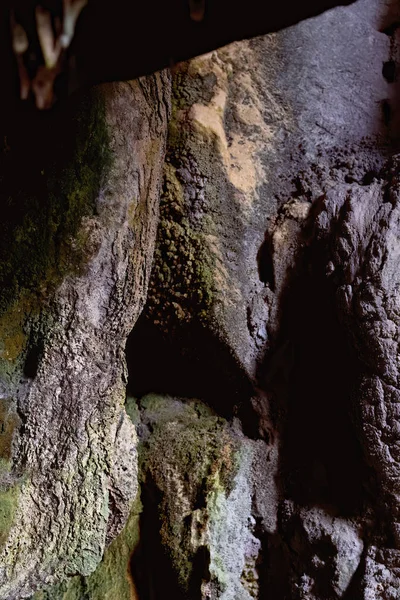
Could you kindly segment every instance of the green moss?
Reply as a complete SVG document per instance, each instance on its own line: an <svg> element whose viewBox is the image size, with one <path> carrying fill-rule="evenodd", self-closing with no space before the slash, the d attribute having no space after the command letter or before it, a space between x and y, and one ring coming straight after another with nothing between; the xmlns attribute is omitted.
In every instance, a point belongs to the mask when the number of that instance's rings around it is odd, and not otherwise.
<svg viewBox="0 0 400 600"><path fill-rule="evenodd" d="M50 587L45 590L38 591L35 595L31 597L31 600L87 600L87 596L85 594L84 583L84 579L78 576L76 576L66 582L56 585Z"/></svg>
<svg viewBox="0 0 400 600"><path fill-rule="evenodd" d="M152 428L158 429L169 422L177 420L181 423L189 425L192 421L197 419L200 415L207 417L216 417L213 410L197 400L188 400L183 403L180 399L176 399L170 396L150 393L140 399L139 405L141 410L146 416L146 421L150 421Z"/></svg>
<svg viewBox="0 0 400 600"><path fill-rule="evenodd" d="M48 145L54 144L53 151L48 151L45 141L26 158L20 141L8 154L0 156L0 201L5 208L0 225L0 372L13 370L9 365L21 358L29 341L28 321L38 315L50 293L58 286L67 274L81 272L93 250L90 245L87 233L82 225L82 219L94 214L96 199L103 179L111 164L108 135L105 118L105 107L100 95L94 93L85 98L70 115L64 115L65 125L54 124L56 131L53 136L49 135L50 125L47 130ZM46 147L47 154L41 155L42 147ZM46 131L45 123L40 123L42 130ZM22 162L25 172L20 172Z"/></svg>
<svg viewBox="0 0 400 600"><path fill-rule="evenodd" d="M193 318L204 319L208 314L213 302L215 260L204 232L194 230L185 214L185 210L182 186L176 175L176 171L171 163L166 163L164 173L164 184L160 210L160 222L154 259L154 264L150 283L147 310L152 319L165 330L171 329L175 323L190 322Z"/></svg>
<svg viewBox="0 0 400 600"><path fill-rule="evenodd" d="M6 399L0 399L0 458L6 460L11 458L11 447L14 430L20 425L20 420L16 412L12 409L10 401Z"/></svg>
<svg viewBox="0 0 400 600"><path fill-rule="evenodd" d="M93 574L87 577L74 577L62 583L36 593L31 600L136 600L137 596L130 573L130 559L139 541L139 521L142 508L140 500L140 494L138 494L125 527L121 533L110 545L105 552L102 560Z"/></svg>
<svg viewBox="0 0 400 600"><path fill-rule="evenodd" d="M88 238L87 234L81 227L83 217L93 215L96 210L95 206L98 193L105 177L111 166L111 156L109 135L106 122L104 99L98 94L94 93L87 97L80 107L78 113L75 118L76 142L72 158L64 167L61 172L55 167L49 178L49 195L53 210L51 225L59 241L56 251L56 261L55 270L61 279L65 274L80 269L86 262L87 244Z"/></svg>
<svg viewBox="0 0 400 600"><path fill-rule="evenodd" d="M114 540L106 551L102 561L93 574L86 579L85 585L86 597L91 600L129 600L136 597L134 587L130 573L130 559L139 541L139 519L142 508L139 494L133 506L127 523L122 533Z"/></svg>
<svg viewBox="0 0 400 600"><path fill-rule="evenodd" d="M14 518L15 512L17 508L20 491L20 483L18 482L11 483L10 469L11 465L9 461L2 458L0 460L0 523L0 548L4 545L7 540Z"/></svg>
<svg viewBox="0 0 400 600"><path fill-rule="evenodd" d="M0 550L7 541L14 520L15 514L17 508L22 484L27 481L27 478L18 478L11 472L12 464L10 459L12 434L17 422L18 417L8 410L7 401L3 400L1 404L2 415L1 416L4 428L0 437L0 445L1 449L0 458Z"/></svg>
<svg viewBox="0 0 400 600"><path fill-rule="evenodd" d="M193 530L199 541L206 531L208 519L207 511L196 511L197 506L207 506L208 495L215 492L216 486L227 495L236 470L235 454L238 448L238 441L233 437L226 421L216 415L201 403L196 401L184 403L169 397L162 397L152 394L142 399L141 404L145 422L149 422L153 433L146 443L140 447L140 471L145 482L149 479L155 483L161 494L161 499L158 511L160 518L160 539L169 556L182 590L188 594L195 557L199 546L193 542Z"/></svg>
<svg viewBox="0 0 400 600"><path fill-rule="evenodd" d="M12 525L17 505L19 494L20 492L19 487L13 487L5 491L0 491L0 548L7 541L10 529Z"/></svg>
<svg viewBox="0 0 400 600"><path fill-rule="evenodd" d="M210 163L221 160L218 154L213 154L210 146L193 128L189 114L191 107L197 103L207 105L215 95L217 80L216 75L208 65L200 60L179 65L174 72L172 83L172 107L168 133L167 154L164 170L164 179L160 207L160 221L145 315L169 336L174 329L191 322L208 323L216 300L216 280L218 254L212 244L212 239L216 237L215 223L212 218L207 218L205 207L219 192L213 188L214 167ZM189 172L192 179L190 183L182 179L182 171Z"/></svg>
<svg viewBox="0 0 400 600"><path fill-rule="evenodd" d="M26 335L23 329L24 321L26 317L26 311L29 311L29 304L24 302L21 298L22 302L15 302L10 305L6 314L0 316L0 356L8 361L13 362L20 355L26 344Z"/></svg>

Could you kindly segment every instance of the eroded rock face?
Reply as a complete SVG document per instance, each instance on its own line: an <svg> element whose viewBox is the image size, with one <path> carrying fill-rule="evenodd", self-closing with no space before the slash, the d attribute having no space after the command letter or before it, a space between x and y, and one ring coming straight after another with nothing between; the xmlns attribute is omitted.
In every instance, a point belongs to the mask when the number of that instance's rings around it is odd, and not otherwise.
<svg viewBox="0 0 400 600"><path fill-rule="evenodd" d="M332 232L329 251L329 275L335 282L337 306L344 326L348 329L351 344L356 348L359 364L358 376L354 386L354 399L359 435L367 460L374 470L380 495L375 508L384 518L385 525L374 531L383 546L380 556L391 556L388 574L396 563L398 544L398 513L399 509L397 485L398 473L396 454L398 429L397 420L397 331L396 320L398 297L398 272L397 159L379 180L364 189L354 185L331 192L324 201L316 222L319 233L323 235L328 229ZM365 598L370 597L375 581L373 562L376 553L371 550L367 565ZM396 569L391 576L391 585L382 582L389 577L383 577L381 584L375 590L382 589L382 598L391 597L389 589L396 588Z"/></svg>
<svg viewBox="0 0 400 600"><path fill-rule="evenodd" d="M164 598L166 589L177 600L297 599L302 600L385 600L399 597L399 525L397 440L398 334L398 121L396 69L398 5L360 0L354 6L336 10L277 34L231 46L174 68L172 75L172 105L162 183L160 167L165 110L154 110L155 98L165 98L167 83L159 79L114 89L108 100L116 160L115 184L97 196L99 214L86 219L92 251L87 272L65 278L54 296L53 314L58 318L37 360L26 361L31 378L19 387L19 414L3 405L6 425L1 445L18 466L24 459L47 468L20 482L22 497L11 520L25 524L18 506L29 506L46 531L64 509L57 496L70 504L74 519L65 550L43 561L43 584L52 578L57 560L60 574L89 573L126 518L136 490L134 425L139 439L140 502L134 502L126 529L114 540L97 570L43 591L38 598ZM144 300L155 220L152 214L156 185L162 186L160 226L145 309L132 331L126 349L129 376L126 405L123 409L123 344ZM139 141L128 147L122 118L123 90L140 95L139 108L130 113ZM74 471L71 456L75 445L65 442L67 422L88 451ZM65 461L59 465L51 429L42 427L40 406L46 419L58 420L58 447L65 448ZM136 165L157 165L136 179L125 177L127 156ZM67 392L76 409L68 421L53 394ZM21 342L17 319L5 349L11 358ZM89 502L73 492L64 499L67 484L74 490L81 481ZM24 423L11 453L10 436L20 417ZM18 528L8 534L8 551L22 539ZM25 568L18 585L25 594L31 577ZM25 498L34 484L39 491L30 505ZM29 520L25 539L30 546L34 524ZM56 496L48 495L50 472ZM67 373L88 372L78 381ZM67 331L68 316L78 337ZM41 461L33 444L39 440ZM5 483L16 474L4 472Z"/></svg>
<svg viewBox="0 0 400 600"><path fill-rule="evenodd" d="M400 587L398 572L399 559L400 559L398 550L394 549L388 549L380 550L372 545L366 558L366 561L363 594L363 599L368 600L375 598L381 598L384 600L390 600L398 598Z"/></svg>
<svg viewBox="0 0 400 600"><path fill-rule="evenodd" d="M156 598L161 594L167 580L176 598L236 598L249 599L259 596L258 564L262 559L263 548L258 533L253 501L261 472L272 486L276 468L274 459L265 442L249 440L243 435L238 423L231 425L202 403L194 400L181 400L165 396L148 395L140 401L141 423L139 430L142 441L141 459L142 498L144 505L142 520L142 562L135 567L135 573L147 567L149 581L152 577L152 564L155 557L161 577L152 583L145 581L139 589L139 597L145 594L149 584ZM275 525L270 523L271 531Z"/></svg>
<svg viewBox="0 0 400 600"><path fill-rule="evenodd" d="M276 35L227 48L177 68L173 77L173 109L164 179L162 221L148 302L144 315L131 337L131 386L135 395L154 390L204 399L229 421L238 416L245 438L263 441L271 456L279 454L279 483L259 477L250 507L264 555L252 584L242 586L252 597L336 599L378 593L369 549L378 545L384 556L394 556L396 524L395 441L394 367L396 321L393 316L396 296L395 200L386 201L397 185L387 158L397 133L396 83L386 76L389 62L394 62L396 7L361 0L354 7L337 10ZM273 526L268 528L256 508L262 494ZM362 321L359 306L367 290L375 298ZM229 592L209 584L210 598L218 598ZM146 356L155 359L157 374L145 371ZM392 559L387 579L393 588L397 574ZM288 501L291 508L290 519L284 511ZM378 387L372 374L385 382Z"/></svg>
<svg viewBox="0 0 400 600"><path fill-rule="evenodd" d="M289 540L289 546L293 556L297 555L298 569L298 579L293 581L292 594L294 598L311 598L328 597L341 598L346 591L359 565L363 549L363 542L361 538L358 523L332 515L318 507L297 507L288 501L283 504L283 528Z"/></svg>
<svg viewBox="0 0 400 600"><path fill-rule="evenodd" d="M83 218L74 240L67 239L65 243L84 245L86 260L77 273L66 274L45 305L42 344L37 354L35 368L20 374L15 390L18 412L23 424L14 438L9 478L8 489L18 486L19 492L1 555L0 597L7 599L27 597L39 586L72 574L90 575L101 559L105 546L124 526L137 491L137 439L134 427L124 412L126 376L124 349L126 338L143 306L148 280L157 224L160 175L164 155L168 102L168 76L160 74L134 83L114 84L96 91L104 112L96 112L96 125L89 134L94 137L102 119L108 135L100 150L109 154L109 163L100 180L92 214ZM85 155L86 161L96 160L93 150ZM10 379L4 377L2 383L5 396ZM79 167L73 176L81 178ZM3 351L3 363L8 358Z"/></svg>

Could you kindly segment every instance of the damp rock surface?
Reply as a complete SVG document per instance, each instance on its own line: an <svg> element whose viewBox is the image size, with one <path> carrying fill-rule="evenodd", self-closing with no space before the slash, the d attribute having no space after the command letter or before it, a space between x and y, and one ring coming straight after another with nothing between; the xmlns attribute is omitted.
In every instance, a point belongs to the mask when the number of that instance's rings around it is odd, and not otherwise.
<svg viewBox="0 0 400 600"><path fill-rule="evenodd" d="M104 88L106 130L110 151L94 201L87 206L74 186L68 207L76 207L60 225L50 209L45 222L74 243L75 271L68 262L70 242L63 241L55 254L64 260L46 263L34 243L30 250L39 260L37 269L17 269L17 261L0 269L8 293L3 302L8 319L0 317L1 351L1 484L2 598L33 597L37 600L120 598L124 600L160 600L167 592L177 600L385 600L399 598L399 433L398 416L399 274L398 42L400 15L396 2L360 0L277 33L228 46L174 67L170 74ZM40 279L48 305L38 318L31 294ZM35 281L12 303L17 287L9 272ZM14 249L20 253L25 248L17 216ZM31 230L39 230L32 208L26 220Z"/></svg>
<svg viewBox="0 0 400 600"><path fill-rule="evenodd" d="M85 134L82 164L75 163L61 175L74 183L66 205L73 211L73 201L94 202L77 223L74 239L68 236L63 241L68 257L77 245L82 245L81 263L60 273L54 285L43 283L45 298L37 308L36 290L22 289L19 298L29 298L29 309L15 325L22 341L13 353L5 347L2 353L2 390L10 411L16 408L21 425L15 428L14 437L2 473L4 494L0 572L0 597L7 599L29 597L37 588L70 575L90 575L101 560L105 547L124 526L137 492L137 434L124 409L126 374L124 351L125 340L141 309L145 297L157 224L159 184L164 151L168 105L168 76L160 74L147 80L117 84L95 91L96 100L82 109L94 111L93 121ZM107 161L97 175L92 196L81 188L83 175L106 153ZM11 309L5 304L1 318L9 326ZM60 187L70 185L61 178L52 194L60 193ZM29 243L34 244L35 230L26 232ZM24 246L24 261L35 258ZM24 336L31 327L31 339L24 343ZM69 214L60 213L59 220L70 218ZM118 115L126 112L122 126ZM60 258L60 248L55 248L56 258ZM98 139L102 127L105 133ZM55 261L54 268L62 269Z"/></svg>

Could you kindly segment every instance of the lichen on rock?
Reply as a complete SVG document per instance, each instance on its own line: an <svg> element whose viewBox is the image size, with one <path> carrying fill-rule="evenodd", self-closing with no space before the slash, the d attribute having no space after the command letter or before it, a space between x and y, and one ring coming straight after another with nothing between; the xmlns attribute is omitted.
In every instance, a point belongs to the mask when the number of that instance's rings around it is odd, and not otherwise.
<svg viewBox="0 0 400 600"><path fill-rule="evenodd" d="M130 514L124 528L106 549L102 560L93 573L87 577L77 576L68 579L62 583L50 587L39 592L32 596L32 600L138 600L131 572L130 565L131 558L139 542L140 533L139 522L141 510L142 510L139 493L131 507Z"/></svg>
<svg viewBox="0 0 400 600"><path fill-rule="evenodd" d="M168 79L163 73L142 81L103 87L94 92L94 98L81 105L72 147L64 149L71 160L57 165L57 170L37 174L40 186L49 191L43 213L46 220L36 241L34 228L27 228L33 244L32 261L18 266L25 278L19 284L29 305L13 309L24 337L15 359L18 365L15 376L3 380L4 391L22 421L22 427L15 429L11 454L11 476L20 484L15 510L8 512L12 521L1 552L0 597L6 599L28 597L36 590L76 574L89 576L101 561L105 546L122 530L137 490L136 434L124 411L125 385L124 345L128 334L142 307L147 286L157 224L160 175L165 148L166 120L168 112ZM48 235L49 253L41 245L40 235ZM36 218L34 202L26 213L29 219ZM149 98L160 105L155 119ZM126 115L122 128L116 121L121 111ZM21 252L29 252L29 245L21 241Z"/></svg>
<svg viewBox="0 0 400 600"><path fill-rule="evenodd" d="M141 420L138 430L142 440L140 452L141 458L142 499L144 504L142 536L144 547L159 556L161 572L169 568L175 573L176 594L183 598L221 598L227 599L257 597L258 589L257 559L261 551L261 543L254 534L253 499L255 482L252 469L256 445L199 400L187 400L151 394L140 399ZM156 519L156 525L149 525L151 519ZM250 570L254 576L250 585Z"/></svg>

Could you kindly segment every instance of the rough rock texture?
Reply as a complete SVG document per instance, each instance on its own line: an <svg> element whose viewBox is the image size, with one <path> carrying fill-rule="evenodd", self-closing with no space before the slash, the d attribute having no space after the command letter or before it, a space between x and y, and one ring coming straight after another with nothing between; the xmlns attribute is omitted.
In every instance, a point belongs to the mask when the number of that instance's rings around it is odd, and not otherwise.
<svg viewBox="0 0 400 600"><path fill-rule="evenodd" d="M36 600L81 600L86 597L95 600L112 600L117 599L137 600L138 598L129 567L131 556L138 546L140 531L139 522L141 506L140 501L134 501L129 518L123 530L106 549L102 561L93 574L87 577L80 575L69 578L60 583L38 592L32 597Z"/></svg>
<svg viewBox="0 0 400 600"><path fill-rule="evenodd" d="M144 504L142 536L143 551L142 562L156 553L157 563L161 573L175 572L175 578L169 574L171 590L177 598L197 598L200 590L202 598L248 599L258 592L258 573L256 567L262 551L260 540L256 537L256 521L252 514L252 500L261 475L272 483L276 468L264 442L246 439L241 431L213 413L209 407L197 401L184 401L168 397L150 395L141 399L141 423L139 431L142 442L142 499ZM161 595L165 582L164 577L152 584L156 596ZM139 598L146 592L142 587L139 591Z"/></svg>
<svg viewBox="0 0 400 600"><path fill-rule="evenodd" d="M68 273L47 300L41 315L41 346L32 349L14 390L5 376L2 381L3 398L16 394L18 413L23 425L15 435L10 460L10 472L3 475L8 496L19 486L8 533L3 530L4 537L1 558L0 597L6 599L27 597L39 586L72 574L90 575L100 561L106 544L123 528L137 491L136 432L123 407L126 379L124 348L126 338L142 308L146 292L156 231L161 167L164 155L168 100L168 77L162 74L134 83L115 84L96 91L99 101L95 126L88 134L93 146L103 118L107 135L98 151L109 153L109 161L99 180L92 213L82 218L74 240L66 239L66 245L84 244L86 259L77 273ZM88 162L98 160L95 147L83 157ZM80 179L79 165L71 176ZM3 362L10 359L4 350Z"/></svg>
<svg viewBox="0 0 400 600"><path fill-rule="evenodd" d="M360 0L354 7L336 10L278 34L228 47L174 69L173 100L161 211L162 219L147 306L128 342L131 392L140 395L150 391L201 398L228 420L239 419L243 436L263 443L271 456L279 456L279 479L260 478L248 512L255 523L263 558L255 561L255 584L243 588L254 597L329 599L374 597L382 589L396 586L397 474L395 449L396 266L396 163L390 158L397 138L396 69L397 6ZM197 596L223 598L228 588L201 585L198 580ZM377 575L386 555L388 576ZM226 511L226 530L233 511ZM231 565L231 578L239 570Z"/></svg>
<svg viewBox="0 0 400 600"><path fill-rule="evenodd" d="M359 565L363 549L363 544L359 534L359 525L347 519L339 518L318 507L296 507L289 500L282 505L283 519L283 529L288 538L290 549L297 558L292 560L301 563L298 567L299 578L293 584L293 598L306 599L325 597L342 597L346 591Z"/></svg>
<svg viewBox="0 0 400 600"><path fill-rule="evenodd" d="M371 545L366 558L365 575L363 593L363 599L370 600L377 598L381 598L385 600L394 600L398 598L400 593L399 576L399 552L394 549L387 549L381 550Z"/></svg>
<svg viewBox="0 0 400 600"><path fill-rule="evenodd" d="M339 314L344 326L350 331L350 342L356 350L359 366L353 394L359 435L366 458L375 471L379 492L379 501L377 509L384 519L385 528L378 532L383 544L391 549L387 555L391 557L389 571L396 563L399 544L399 521L398 458L396 454L398 443L398 417L396 408L398 401L398 376L397 372L398 352L398 254L399 221L398 205L397 159L393 159L388 172L382 174L382 180L375 182L364 188L354 185L335 190L324 199L316 224L319 236L324 237L328 231L335 230L329 244L328 264L329 275L334 281L335 293ZM368 561L367 578L373 569L373 552ZM365 597L370 597L371 582L367 582ZM388 590L382 593L382 598L391 597ZM392 581L392 587L397 585Z"/></svg>
<svg viewBox="0 0 400 600"><path fill-rule="evenodd" d="M54 316L51 322L36 317L28 331L20 314L27 314L30 295L21 296L23 304L11 304L16 287L11 279L7 308L13 319L0 319L0 330L4 332L4 398L1 406L4 497L0 516L12 528L2 527L3 566L14 578L6 580L25 594L41 581L49 585L57 569L57 577L70 574L72 577L35 595L38 600L117 598L161 600L167 591L176 600L387 600L400 598L398 372L399 138L397 35L400 12L397 2L360 0L282 32L233 45L177 66L172 70L172 108L161 176L166 105L156 100L168 97L168 83L162 75L149 82L115 88L105 100L114 141L114 165L96 197L98 209L81 223L97 223L94 234L76 236L76 257L87 258L82 272L67 275L61 271L47 314ZM146 304L125 345L129 380L124 382L123 344L144 300L156 220L153 203L161 186L160 222ZM144 169L139 189L126 168L126 111L131 115L140 141L132 145L129 160ZM46 557L37 542L32 550L36 523L58 546ZM125 110L122 118L117 90L143 95L131 112ZM73 516L70 529L57 528L66 506ZM137 491L134 425L138 438L140 499ZM16 263L0 271L4 281L15 269L21 278L25 272ZM88 453L71 459L77 440ZM9 389L16 382L18 412ZM117 535L96 570L106 543ZM34 560L41 560L41 570L34 570ZM130 509L127 527L119 533ZM125 409L123 383L127 383Z"/></svg>

